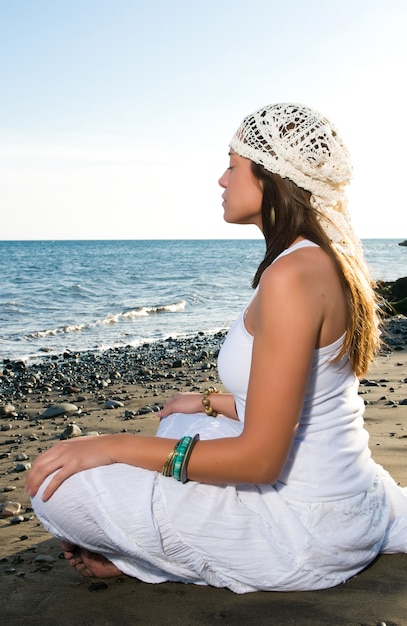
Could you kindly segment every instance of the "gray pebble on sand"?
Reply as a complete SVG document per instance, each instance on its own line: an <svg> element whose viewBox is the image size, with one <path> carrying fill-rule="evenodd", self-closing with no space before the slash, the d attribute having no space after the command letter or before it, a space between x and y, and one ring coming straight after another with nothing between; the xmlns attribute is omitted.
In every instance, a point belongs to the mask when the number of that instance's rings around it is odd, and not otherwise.
<svg viewBox="0 0 407 626"><path fill-rule="evenodd" d="M42 413L41 418L49 418L61 415L68 413L73 413L78 411L78 407L76 405L69 403L63 403L59 404L53 405L49 407Z"/></svg>

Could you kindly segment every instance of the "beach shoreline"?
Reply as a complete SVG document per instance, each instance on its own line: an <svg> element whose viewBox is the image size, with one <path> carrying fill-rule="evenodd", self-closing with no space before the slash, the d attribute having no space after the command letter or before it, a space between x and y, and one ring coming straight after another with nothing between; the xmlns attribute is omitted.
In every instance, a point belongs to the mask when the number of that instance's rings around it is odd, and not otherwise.
<svg viewBox="0 0 407 626"><path fill-rule="evenodd" d="M112 349L103 353L89 352L78 354L67 352L56 357L46 357L39 363L27 365L19 361L4 362L1 368L0 421L0 506L8 501L18 503L21 509L13 515L0 518L0 573L3 600L0 615L3 624L51 625L144 623L165 624L205 624L221 622L225 624L357 624L407 624L407 555L382 555L366 570L344 585L320 592L256 593L239 596L226 590L171 583L149 585L127 578L103 582L83 579L60 558L60 544L45 532L33 513L24 486L28 465L38 453L68 434L73 423L83 434L127 431L143 435L153 435L159 423L155 413L165 400L176 391L201 391L210 384L221 388L216 369L216 358L225 333L210 335L198 333L192 337L148 344L135 348ZM407 318L399 316L387 321L387 343L360 384L360 393L366 405L365 420L374 459L388 469L398 483L407 487ZM46 409L63 404L72 406L65 412L47 416Z"/></svg>

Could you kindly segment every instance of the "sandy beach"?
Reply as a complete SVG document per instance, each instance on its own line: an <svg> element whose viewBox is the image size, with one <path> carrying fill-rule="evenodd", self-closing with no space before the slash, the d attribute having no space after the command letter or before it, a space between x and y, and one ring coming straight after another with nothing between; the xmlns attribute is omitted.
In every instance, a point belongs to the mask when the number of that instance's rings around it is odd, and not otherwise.
<svg viewBox="0 0 407 626"><path fill-rule="evenodd" d="M273 593L258 592L239 596L227 590L171 583L150 585L125 577L103 581L83 579L62 559L59 543L44 531L32 511L24 486L27 469L38 453L63 437L69 436L74 423L84 434L126 431L147 435L154 434L159 421L154 412L174 390L200 390L218 382L216 367L217 350L223 338L221 334L209 339L200 334L189 340L168 341L150 348L113 350L103 354L78 355L67 353L57 358L49 358L41 365L26 367L21 363L2 363L0 410L0 531L1 623L7 625L25 624L47 626L142 624L173 625L238 624L363 625L407 625L407 555L381 555L370 567L340 587L317 592ZM377 358L359 389L366 404L365 419L373 458L385 467L402 486L407 485L407 318L397 317L389 323L388 347ZM65 412L53 415L49 408L64 403Z"/></svg>

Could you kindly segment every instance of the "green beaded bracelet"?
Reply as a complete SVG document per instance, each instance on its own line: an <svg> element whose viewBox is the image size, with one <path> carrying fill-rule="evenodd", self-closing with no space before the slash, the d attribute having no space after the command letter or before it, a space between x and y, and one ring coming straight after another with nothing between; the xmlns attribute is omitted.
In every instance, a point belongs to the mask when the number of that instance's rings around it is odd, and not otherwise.
<svg viewBox="0 0 407 626"><path fill-rule="evenodd" d="M176 480L181 481L181 470L186 451L187 451L192 440L192 437L187 436L180 439L175 448L176 455L173 462L173 466L172 475Z"/></svg>

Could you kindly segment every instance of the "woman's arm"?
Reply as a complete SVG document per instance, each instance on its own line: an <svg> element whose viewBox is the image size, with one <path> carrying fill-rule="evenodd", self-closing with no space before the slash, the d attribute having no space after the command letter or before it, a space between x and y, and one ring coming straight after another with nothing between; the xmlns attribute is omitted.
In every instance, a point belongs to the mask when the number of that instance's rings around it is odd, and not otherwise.
<svg viewBox="0 0 407 626"><path fill-rule="evenodd" d="M190 414L204 412L203 397L203 393L185 392L181 392L176 394L167 401L162 409L157 412L157 416L161 418L166 417L176 412ZM212 409L217 413L236 420L238 419L233 395L229 393L211 393L208 397Z"/></svg>

